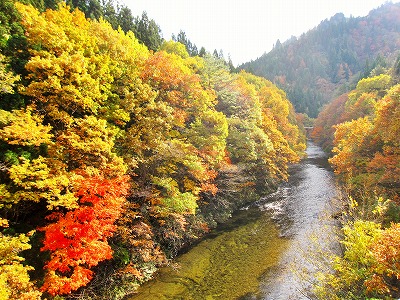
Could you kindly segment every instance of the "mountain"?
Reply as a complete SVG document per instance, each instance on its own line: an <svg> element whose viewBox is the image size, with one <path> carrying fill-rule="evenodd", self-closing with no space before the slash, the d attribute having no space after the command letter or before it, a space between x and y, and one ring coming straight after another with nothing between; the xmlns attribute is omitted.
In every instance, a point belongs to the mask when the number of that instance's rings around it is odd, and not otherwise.
<svg viewBox="0 0 400 300"><path fill-rule="evenodd" d="M335 97L355 87L356 82L361 78L368 76L373 69L384 68L392 63L397 56L396 52L400 49L400 3L387 3L372 11L365 17L347 18L341 12L327 20L322 21L318 26L297 38L293 37L281 44L279 39L272 50L253 61L245 63L238 67L256 75L264 77L275 83L286 92L298 112L306 113L312 117L316 117L321 107Z"/></svg>

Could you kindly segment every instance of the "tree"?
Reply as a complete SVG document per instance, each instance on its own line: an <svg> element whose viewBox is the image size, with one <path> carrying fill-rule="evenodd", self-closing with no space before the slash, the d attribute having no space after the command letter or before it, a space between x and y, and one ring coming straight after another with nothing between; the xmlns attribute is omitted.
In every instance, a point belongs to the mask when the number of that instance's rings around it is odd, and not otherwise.
<svg viewBox="0 0 400 300"><path fill-rule="evenodd" d="M189 55L185 47L186 46L179 42L175 42L171 40L172 41L164 41L162 45L160 50L162 50L166 52L171 54L175 54L183 58L188 58L189 56Z"/></svg>
<svg viewBox="0 0 400 300"><path fill-rule="evenodd" d="M53 9L53 10L57 9L58 6L61 1L62 0L44 0L44 4L45 8Z"/></svg>
<svg viewBox="0 0 400 300"><path fill-rule="evenodd" d="M1 299L40 299L41 294L30 280L28 272L34 268L23 263L25 259L20 254L20 252L30 249L29 238L34 232L32 231L27 234L12 234L12 231L8 232L9 223L7 219L0 217L0 289ZM1 142L11 136L18 137L12 141L25 140L22 144L31 142L37 144L37 136L33 138L31 134L34 128L30 127L27 133L26 128L22 135L24 137L18 136L22 133L17 130L18 126L10 130L8 135L6 130L4 130L4 126L15 114L0 109L0 138ZM15 76L10 72L6 71L5 57L0 54L0 95L10 94L14 93L14 83L19 80L19 76ZM13 204L15 204L8 189L7 185L2 181L0 188L0 211L7 209ZM4 174L9 165L3 152L1 153L1 177L3 180ZM28 126L37 124L32 119L28 119L28 123L32 121ZM26 121L19 120L22 126L27 125ZM46 134L44 131L44 135L40 138L46 139ZM28 133L29 137L24 134Z"/></svg>
<svg viewBox="0 0 400 300"><path fill-rule="evenodd" d="M344 237L342 243L344 247L344 252L343 256L334 255L331 259L334 273L328 274L319 273L317 276L319 283L315 290L317 297L321 299L354 299L377 298L386 297L395 298L399 296L398 284L399 268L399 256L397 250L400 242L399 237L399 228L398 224L392 224L388 229L382 229L379 224L372 222L359 220L352 223L350 222L343 227Z"/></svg>
<svg viewBox="0 0 400 300"><path fill-rule="evenodd" d="M134 29L134 17L132 16L132 12L128 7L124 6L120 8L118 12L118 21L119 25L124 32L133 31Z"/></svg>
<svg viewBox="0 0 400 300"><path fill-rule="evenodd" d="M94 20L98 19L102 16L103 16L102 8L100 3L99 0L67 0L66 3L68 5L73 9L78 9L85 14L86 17ZM51 7L52 9L56 9L58 7Z"/></svg>
<svg viewBox="0 0 400 300"><path fill-rule="evenodd" d="M1 95L8 94L13 94L14 92L15 83L20 79L20 77L14 75L6 69L5 56L1 54L0 55L0 93Z"/></svg>
<svg viewBox="0 0 400 300"><path fill-rule="evenodd" d="M185 32L181 30L175 38L174 34L172 38L175 42L178 42L184 45L185 45L186 49L190 56L195 56L199 55L199 53L196 45L191 42L187 37Z"/></svg>
<svg viewBox="0 0 400 300"><path fill-rule="evenodd" d="M368 172L372 173L371 179L372 183L399 204L400 200L398 196L399 191L400 165L400 154L399 149L400 145L398 137L400 133L400 125L398 121L400 117L399 107L400 103L398 94L399 90L399 85L396 85L391 88L386 96L377 103L374 122L374 131L373 131L375 138L380 140L380 147L376 148L375 152L367 167Z"/></svg>
<svg viewBox="0 0 400 300"><path fill-rule="evenodd" d="M162 43L163 39L161 35L161 31L160 28L153 19L149 19L145 10L142 14L141 18L136 18L133 31L138 39L151 50L156 51L159 49Z"/></svg>
<svg viewBox="0 0 400 300"><path fill-rule="evenodd" d="M89 283L94 273L90 269L95 266L101 261L112 258L112 250L106 239L111 236L116 229L114 222L118 219L121 213L125 195L129 187L127 176L108 180L100 176L91 176L85 173L78 181L78 188L76 195L79 199L79 208L65 213L55 212L47 217L54 222L40 229L46 233L41 251L50 251L50 258L45 267L46 271L45 282L41 289L53 295L68 294Z"/></svg>
<svg viewBox="0 0 400 300"><path fill-rule="evenodd" d="M207 54L203 58L190 56L182 43L171 41L150 50L137 39L132 31L124 32L129 26L130 11L121 9L110 0L101 3L105 17L94 21L78 9L72 10L63 2L56 11L49 9L41 13L31 6L15 3L21 18L28 53L24 76L17 77L0 61L0 76L3 95L12 95L18 82L21 86L17 93L26 101L0 111L0 195L1 214L10 216L12 222L19 225L39 223L43 236L43 252L46 257L42 291L54 295L69 294L88 284L94 276L112 276L113 281L145 278L151 266L164 263L166 255L171 257L187 242L208 231L206 206L224 204L224 199L216 196L220 188L230 191L221 183L232 174L240 180L234 182L236 191L251 190L257 182L277 181L285 177L288 162L295 161L300 142L293 113L283 94L275 90L271 83L244 73L232 75L225 61ZM144 13L142 19L143 31L160 32ZM119 25L118 15L127 20L126 28L112 29ZM244 200L231 197L235 204L222 207L230 209ZM119 266L120 272L107 273L110 265ZM89 10L90 1L73 1Z"/></svg>
<svg viewBox="0 0 400 300"><path fill-rule="evenodd" d="M353 179L359 174L365 172L365 168L368 158L362 155L364 147L365 148L372 130L372 124L368 117L365 117L349 122L342 123L336 126L335 137L333 153L337 154L328 161L335 166L335 173L344 177L347 182Z"/></svg>
<svg viewBox="0 0 400 300"><path fill-rule="evenodd" d="M344 237L342 242L344 246L344 252L343 257L335 255L331 260L333 265L334 273L330 274L319 273L317 276L320 284L315 291L319 299L349 299L357 297L366 298L367 294L363 283L371 276L370 269L375 260L373 255L370 250L371 246L375 243L381 234L380 225L373 222L367 222L359 220L353 223L349 223L343 227Z"/></svg>
<svg viewBox="0 0 400 300"><path fill-rule="evenodd" d="M34 299L38 300L41 299L41 292L37 290L33 283L30 280L28 272L34 269L32 267L24 264L24 258L20 256L20 252L30 249L29 238L33 233L16 235L16 236L7 235L0 232L0 287L1 299L7 300L18 299ZM0 218L0 228L8 227L8 223L3 219ZM0 208L3 206L0 202Z"/></svg>
<svg viewBox="0 0 400 300"><path fill-rule="evenodd" d="M382 233L375 243L370 245L370 249L375 260L372 264L370 271L374 273L369 279L364 282L368 295L390 295L393 297L399 297L400 293L398 287L400 283L400 255L398 250L400 246L400 223L392 223L390 227L382 231Z"/></svg>
<svg viewBox="0 0 400 300"><path fill-rule="evenodd" d="M30 155L17 157L16 163L7 170L7 194L12 201L46 201L49 213L48 222L42 229L46 234L42 251L50 251L50 260L46 265L46 275L42 290L54 295L69 293L88 283L94 274L91 268L100 262L112 258L112 251L107 240L116 230L114 223L123 211L122 206L129 188L128 177L123 176L128 169L122 158L116 152L115 141L129 117L132 106L130 102L132 92L137 90L135 86L127 84L123 89L112 86L111 82L121 83L128 78L133 78L120 71L135 72L136 60L140 60L145 50L132 36L112 30L111 26L103 21L89 21L78 9L71 13L66 6L61 5L58 11L48 10L40 15L33 7L16 4L22 16L30 49L34 54L26 66L30 80L24 92L32 99L32 105L9 114L8 119L1 130L1 137L9 145L28 147ZM38 44L42 46L32 51Z"/></svg>

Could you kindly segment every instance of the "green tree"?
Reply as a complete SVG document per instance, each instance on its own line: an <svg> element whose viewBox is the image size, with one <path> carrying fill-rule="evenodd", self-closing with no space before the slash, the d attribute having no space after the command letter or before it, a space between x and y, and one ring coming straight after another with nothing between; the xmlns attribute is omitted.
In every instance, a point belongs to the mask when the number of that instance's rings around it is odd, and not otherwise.
<svg viewBox="0 0 400 300"><path fill-rule="evenodd" d="M195 56L199 55L199 53L196 45L191 42L187 37L185 32L181 30L176 37L173 35L172 39L177 42L182 43L184 46L185 44L186 49L190 56Z"/></svg>
<svg viewBox="0 0 400 300"><path fill-rule="evenodd" d="M124 6L120 8L118 12L118 21L119 25L122 29L124 32L133 31L134 31L134 17L132 16L132 12L128 7Z"/></svg>
<svg viewBox="0 0 400 300"><path fill-rule="evenodd" d="M102 0L101 6L102 8L102 17L110 23L113 29L118 29L119 24L118 21L118 12L117 14L118 9L116 5L115 4L114 0Z"/></svg>
<svg viewBox="0 0 400 300"><path fill-rule="evenodd" d="M143 12L141 18L137 17L134 23L134 29L133 31L138 39L151 50L156 51L160 48L163 40L161 33L161 29L160 28L153 19L149 19L146 12Z"/></svg>
<svg viewBox="0 0 400 300"><path fill-rule="evenodd" d="M6 94L10 94L14 93L14 88L16 84L16 82L20 79L19 76L14 75L6 69L5 56L1 54L0 55L0 93L1 95Z"/></svg>

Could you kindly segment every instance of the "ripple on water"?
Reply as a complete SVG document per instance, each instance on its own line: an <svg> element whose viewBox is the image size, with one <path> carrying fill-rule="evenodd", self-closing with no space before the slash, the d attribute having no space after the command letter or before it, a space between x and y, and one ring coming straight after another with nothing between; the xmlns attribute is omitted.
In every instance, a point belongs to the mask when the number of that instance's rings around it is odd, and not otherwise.
<svg viewBox="0 0 400 300"><path fill-rule="evenodd" d="M252 215L252 221L232 230L224 232L213 238L205 239L188 252L177 258L176 262L181 268L167 268L161 269L157 280L147 283L139 290L139 294L130 299L180 299L184 300L217 299L236 299L250 295L256 295L259 290L260 279L267 271L278 263L282 254L288 246L289 240L279 237L279 231L270 219L259 211L257 219ZM240 212L242 218L254 213L255 207L248 210Z"/></svg>
<svg viewBox="0 0 400 300"><path fill-rule="evenodd" d="M140 288L137 295L129 299L164 300L172 299L177 300L235 300L271 299L275 300L306 299L301 290L308 287L294 274L299 270L306 269L313 272L307 261L307 249L311 242L310 234L316 229L315 234L320 237L326 236L326 226L330 223L322 218L330 200L336 196L336 189L332 173L328 168L325 155L319 147L309 144L307 152L309 157L291 169L291 176L288 183L282 185L277 192L259 200L256 204L239 211L230 222L199 243L189 251L176 259L176 263L179 267L169 267L161 269L156 280L147 283Z"/></svg>

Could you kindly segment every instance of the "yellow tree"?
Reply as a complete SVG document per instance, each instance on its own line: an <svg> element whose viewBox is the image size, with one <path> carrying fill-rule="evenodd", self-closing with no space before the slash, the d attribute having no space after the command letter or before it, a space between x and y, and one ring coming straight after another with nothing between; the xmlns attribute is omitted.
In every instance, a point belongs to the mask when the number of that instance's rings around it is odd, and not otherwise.
<svg viewBox="0 0 400 300"><path fill-rule="evenodd" d="M215 103L213 93L204 89L201 84L199 78L193 71L193 60L175 54L161 51L149 57L141 75L142 80L152 88L152 98L141 106L140 111L134 113L135 124L128 131L130 144L136 145L139 150L143 149L138 159L144 162L137 171L143 180L150 179L156 189L153 195L159 195L156 200L173 212L189 212L193 214L200 191L206 191L215 176L211 169L224 158L225 140L227 132L226 120L223 115L215 111L214 107ZM187 211L183 208L187 206Z"/></svg>
<svg viewBox="0 0 400 300"><path fill-rule="evenodd" d="M23 264L25 259L18 254L21 252L30 249L31 247L29 243L29 236L32 232L28 235L22 234L15 236L6 235L0 232L0 296L0 300L24 299L28 300L41 299L41 294L30 280L28 272L34 268ZM8 227L8 223L4 220L0 218L0 228Z"/></svg>
<svg viewBox="0 0 400 300"><path fill-rule="evenodd" d="M297 162L305 149L304 136L300 131L297 124L293 107L286 98L284 92L280 90L270 82L266 80L241 71L240 75L247 83L255 88L261 111L261 120L257 122L258 125L271 142L271 147L267 154L263 156L265 160L265 166L269 171L271 176L278 179L287 179L287 169L289 163Z"/></svg>
<svg viewBox="0 0 400 300"><path fill-rule="evenodd" d="M34 268L23 263L25 259L18 254L21 252L31 248L28 237L34 233L16 235L8 234L6 230L9 227L8 220L0 218L0 299L4 300L13 299L40 299L41 294L30 280L28 272ZM33 134L29 133L39 124L29 112L22 111L8 112L0 109L0 143L5 144L28 146L32 144L38 146L44 141L49 138L48 132L48 128L40 127L38 135L35 129ZM6 71L5 57L0 54L0 95L14 92L13 88L19 77L15 76L11 73ZM20 200L12 197L9 184L0 183L0 211L9 208ZM4 155L1 165L2 173L9 168L10 163L6 161L7 155Z"/></svg>
<svg viewBox="0 0 400 300"><path fill-rule="evenodd" d="M107 238L111 237L116 228L113 224L120 216L127 191L127 178L123 176L128 168L119 153L116 143L117 137L124 135L124 127L130 120L130 114L135 107L133 100L138 91L136 63L144 59L140 52L143 48L133 36L112 30L111 26L103 21L98 22L85 19L84 14L76 10L72 13L62 3L57 11L49 10L41 14L30 6L16 4L21 15L32 57L26 66L29 82L23 93L30 97L32 105L26 109L24 117L31 115L30 120L35 133L27 137L23 134L26 126L15 118L3 128L2 135L10 143L28 144L41 148L29 157L21 157L8 173L11 188L10 197L24 200L47 201L47 209L60 211L49 215L49 224L42 228L45 234L43 251L50 251L50 260L46 265L46 277L42 289L54 295L68 293L88 283L92 276L91 268L103 260L111 258L112 251L107 242ZM53 239L74 242L52 244ZM104 249L95 255L96 249ZM83 182L92 184L86 187ZM105 189L108 193L102 194Z"/></svg>
<svg viewBox="0 0 400 300"><path fill-rule="evenodd" d="M345 122L336 126L334 145L333 152L335 155L329 160L331 164L333 164L335 168L335 173L339 175L349 182L357 177L356 176L365 171L368 158L362 155L362 150L368 142L369 137L373 128L373 125L368 117L364 117L350 122Z"/></svg>
<svg viewBox="0 0 400 300"><path fill-rule="evenodd" d="M368 172L372 173L371 179L378 188L398 203L400 203L399 195L400 161L400 142L399 138L400 132L400 101L399 94L400 85L396 85L391 88L386 96L377 103L375 116L373 134L381 141L381 147L377 149L368 165Z"/></svg>

